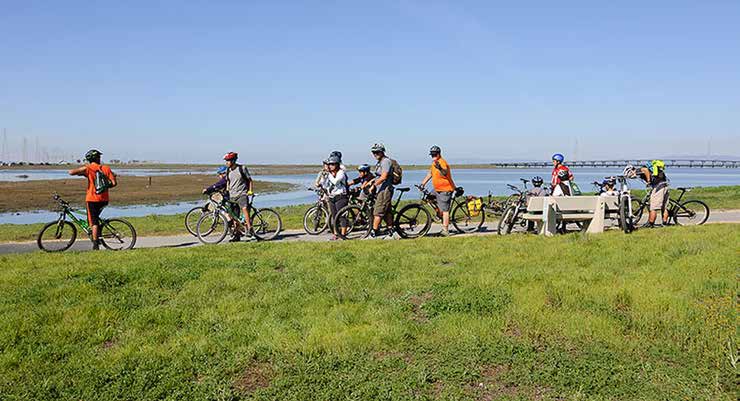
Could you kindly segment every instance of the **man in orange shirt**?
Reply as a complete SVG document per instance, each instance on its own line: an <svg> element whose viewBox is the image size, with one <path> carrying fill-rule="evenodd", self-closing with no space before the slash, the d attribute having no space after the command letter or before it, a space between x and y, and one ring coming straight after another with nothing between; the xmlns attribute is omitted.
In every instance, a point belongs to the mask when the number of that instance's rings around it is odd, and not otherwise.
<svg viewBox="0 0 740 401"><path fill-rule="evenodd" d="M431 178L437 197L437 203L442 213L443 227L441 234L443 236L449 236L449 229L450 209L453 196L456 187L453 181L450 167L446 161L441 156L441 149L437 146L432 146L430 150L430 155L433 161L429 172L422 182L421 186L424 187Z"/></svg>
<svg viewBox="0 0 740 401"><path fill-rule="evenodd" d="M100 215L103 209L108 205L109 199L109 194L108 189L117 186L116 177L109 166L101 165L101 152L94 149L87 152L85 156L87 164L76 169L70 170L69 174L75 176L85 176L87 179L86 204L88 219L92 232L93 250L99 250ZM100 171L108 181L108 185L101 185L100 180L96 183L96 174Z"/></svg>

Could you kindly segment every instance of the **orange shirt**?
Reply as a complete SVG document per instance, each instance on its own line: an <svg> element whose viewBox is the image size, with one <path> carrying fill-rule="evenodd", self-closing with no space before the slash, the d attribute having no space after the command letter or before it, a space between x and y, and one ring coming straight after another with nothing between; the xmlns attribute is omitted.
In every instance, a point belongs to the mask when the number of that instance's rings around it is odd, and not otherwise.
<svg viewBox="0 0 740 401"><path fill-rule="evenodd" d="M431 168L432 181L435 191L440 192L451 192L455 190L455 189L450 168L448 164L441 156L438 160L439 164L442 169L447 170L447 175L443 176L439 170L435 165L436 161L435 163L433 160Z"/></svg>
<svg viewBox="0 0 740 401"><path fill-rule="evenodd" d="M88 183L86 194L86 202L109 202L109 194L107 190L100 194L96 194L95 183L95 174L99 169L107 176L109 180L113 181L113 174L110 167L91 162L86 168L86 172L85 173Z"/></svg>

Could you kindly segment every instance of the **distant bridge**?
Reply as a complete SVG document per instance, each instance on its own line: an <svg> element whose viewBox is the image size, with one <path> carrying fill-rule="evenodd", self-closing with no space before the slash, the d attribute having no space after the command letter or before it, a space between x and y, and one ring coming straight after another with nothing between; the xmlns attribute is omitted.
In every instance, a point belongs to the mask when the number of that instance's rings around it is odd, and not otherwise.
<svg viewBox="0 0 740 401"><path fill-rule="evenodd" d="M713 160L691 159L661 159L666 163L666 167L693 168L740 168L740 160ZM615 167L622 168L630 164L634 166L640 166L645 164L648 160L639 160L634 159L630 160L601 160L579 161L567 161L565 164L570 167L595 168L610 168ZM495 162L490 165L499 168L546 168L552 166L552 162L542 161L531 161L529 162Z"/></svg>

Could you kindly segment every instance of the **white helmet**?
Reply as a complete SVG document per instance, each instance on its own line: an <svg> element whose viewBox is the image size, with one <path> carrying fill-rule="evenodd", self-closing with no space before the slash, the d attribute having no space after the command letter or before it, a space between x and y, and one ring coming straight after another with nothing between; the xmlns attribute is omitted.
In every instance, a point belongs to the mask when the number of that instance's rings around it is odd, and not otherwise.
<svg viewBox="0 0 740 401"><path fill-rule="evenodd" d="M636 170L632 164L628 165L624 168L622 175L628 178L635 178L636 176Z"/></svg>

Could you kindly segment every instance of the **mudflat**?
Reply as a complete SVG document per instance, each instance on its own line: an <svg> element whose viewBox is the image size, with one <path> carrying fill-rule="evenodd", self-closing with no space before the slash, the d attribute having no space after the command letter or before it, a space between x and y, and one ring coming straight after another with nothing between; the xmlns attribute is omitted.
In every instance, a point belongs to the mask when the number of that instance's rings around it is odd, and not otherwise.
<svg viewBox="0 0 740 401"><path fill-rule="evenodd" d="M212 174L179 174L175 175L145 177L133 176L118 176L119 185L112 189L110 195L111 203L117 206L151 204L163 204L184 201L196 200L202 197L202 189L216 182L218 178ZM0 213L39 210L51 210L56 206L51 195L56 192L73 205L82 206L84 201L86 186L86 180L81 177L71 177L63 180L44 180L20 182L0 182ZM295 188L292 184L261 181L255 181L255 192L259 193L288 191Z"/></svg>

